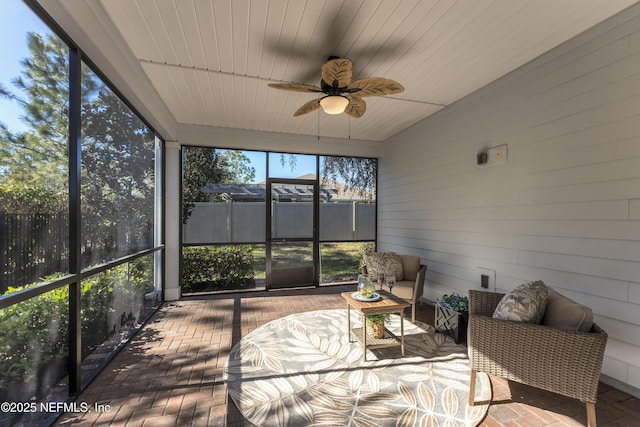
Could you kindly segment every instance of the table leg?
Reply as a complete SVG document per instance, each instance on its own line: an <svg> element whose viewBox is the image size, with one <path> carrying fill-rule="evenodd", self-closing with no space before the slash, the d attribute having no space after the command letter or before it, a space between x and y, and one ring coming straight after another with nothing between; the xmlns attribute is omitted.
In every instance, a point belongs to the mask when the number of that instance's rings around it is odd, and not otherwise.
<svg viewBox="0 0 640 427"><path fill-rule="evenodd" d="M401 317L401 354L403 358L405 353L404 340L404 310L400 313Z"/></svg>
<svg viewBox="0 0 640 427"><path fill-rule="evenodd" d="M350 305L351 304L347 303L347 318L348 336L348 341L351 342L351 335L350 316Z"/></svg>
<svg viewBox="0 0 640 427"><path fill-rule="evenodd" d="M367 324L366 319L366 315L363 314L362 318L363 320L362 334L363 334L362 340L363 346L363 362L366 362L366 340L367 336L366 327Z"/></svg>

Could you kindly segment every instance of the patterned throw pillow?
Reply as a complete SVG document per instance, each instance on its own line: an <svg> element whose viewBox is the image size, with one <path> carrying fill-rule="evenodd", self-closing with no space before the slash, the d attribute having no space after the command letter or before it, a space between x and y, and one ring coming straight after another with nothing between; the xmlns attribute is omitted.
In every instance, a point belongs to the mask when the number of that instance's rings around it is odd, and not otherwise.
<svg viewBox="0 0 640 427"><path fill-rule="evenodd" d="M393 274L398 281L403 279L404 273L400 256L393 252L373 252L366 255L365 260L368 274L375 277L379 274Z"/></svg>
<svg viewBox="0 0 640 427"><path fill-rule="evenodd" d="M517 287L509 293L505 294L494 311L493 318L529 323L539 324L543 318L547 304L548 290L545 284L541 281L530 282Z"/></svg>

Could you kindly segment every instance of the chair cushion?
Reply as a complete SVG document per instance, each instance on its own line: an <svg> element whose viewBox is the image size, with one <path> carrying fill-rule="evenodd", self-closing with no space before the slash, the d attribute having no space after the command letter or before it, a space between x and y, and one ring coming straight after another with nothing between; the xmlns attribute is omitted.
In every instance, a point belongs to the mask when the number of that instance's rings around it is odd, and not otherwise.
<svg viewBox="0 0 640 427"><path fill-rule="evenodd" d="M517 287L510 292L504 295L493 313L493 318L529 323L534 323L538 324L541 322L545 312L548 295L548 289L542 281L536 281L530 283L524 284Z"/></svg>
<svg viewBox="0 0 640 427"><path fill-rule="evenodd" d="M575 302L557 292L552 288L548 288L549 294L545 314L542 320L543 325L555 327L559 329L565 330L589 332L593 324L593 312L590 308Z"/></svg>
<svg viewBox="0 0 640 427"><path fill-rule="evenodd" d="M415 281L397 281L394 287L393 286L392 294L399 298L412 302L414 297ZM389 291L388 287L385 283L382 287L382 290Z"/></svg>
<svg viewBox="0 0 640 427"><path fill-rule="evenodd" d="M404 276L402 262L400 256L393 252L373 252L367 254L365 257L365 261L368 273L374 277L375 277L379 274L383 274L388 275L393 274L396 278L397 281L402 280Z"/></svg>
<svg viewBox="0 0 640 427"><path fill-rule="evenodd" d="M403 271L403 280L411 280L415 281L417 275L420 268L420 263L421 261L419 256L411 255L400 255Z"/></svg>

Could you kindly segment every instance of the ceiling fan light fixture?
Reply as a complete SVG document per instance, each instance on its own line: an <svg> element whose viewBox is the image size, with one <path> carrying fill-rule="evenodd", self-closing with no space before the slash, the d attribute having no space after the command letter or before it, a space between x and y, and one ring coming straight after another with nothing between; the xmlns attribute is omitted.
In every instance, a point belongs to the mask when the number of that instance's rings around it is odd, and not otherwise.
<svg viewBox="0 0 640 427"><path fill-rule="evenodd" d="M349 101L346 97L338 95L330 95L325 97L320 100L320 104L323 109L325 113L334 115L339 114L344 112L346 108L349 103Z"/></svg>

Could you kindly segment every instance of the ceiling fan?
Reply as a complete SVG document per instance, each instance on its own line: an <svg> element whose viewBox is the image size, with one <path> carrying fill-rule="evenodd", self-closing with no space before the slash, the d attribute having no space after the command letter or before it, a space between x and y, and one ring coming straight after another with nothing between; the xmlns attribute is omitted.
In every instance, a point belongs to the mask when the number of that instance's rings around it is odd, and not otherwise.
<svg viewBox="0 0 640 427"><path fill-rule="evenodd" d="M315 99L304 104L294 113L294 117L309 113L321 107L327 114L339 114L343 112L353 117L358 118L362 116L366 110L366 104L362 98L373 96L379 96L404 92L403 86L391 79L376 77L352 81L353 67L352 60L331 56L322 67L321 74L322 78L319 87L314 85L298 83L283 83L271 84L267 86L278 89L301 92L325 93L323 97Z"/></svg>

